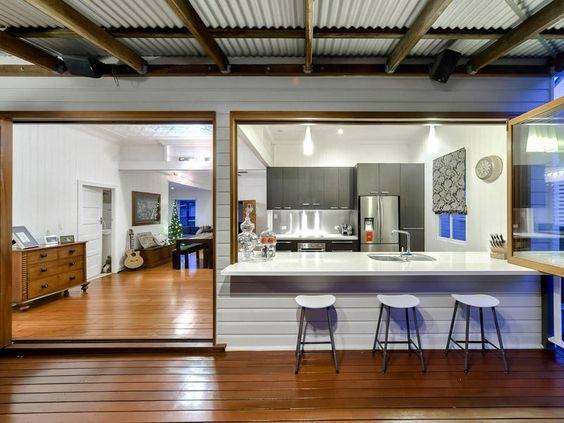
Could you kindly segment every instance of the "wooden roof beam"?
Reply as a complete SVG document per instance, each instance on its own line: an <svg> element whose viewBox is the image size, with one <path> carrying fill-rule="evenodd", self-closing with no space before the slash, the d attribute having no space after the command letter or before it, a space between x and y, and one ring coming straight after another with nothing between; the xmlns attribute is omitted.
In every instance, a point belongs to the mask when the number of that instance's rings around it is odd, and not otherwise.
<svg viewBox="0 0 564 423"><path fill-rule="evenodd" d="M304 28L209 28L209 32L215 39L304 39ZM332 39L401 39L407 32L409 28L314 28L313 39L323 38ZM191 39L195 37L185 28L105 28L114 38L151 39L160 39L173 38ZM472 39L498 39L510 31L505 29L459 29L431 28L427 33L423 35L421 39L438 39L449 40ZM81 38L78 34L65 28L31 28L9 27L4 31L19 38L62 38L66 39ZM564 29L550 29L541 32L540 36L547 40L558 39L564 39Z"/></svg>
<svg viewBox="0 0 564 423"><path fill-rule="evenodd" d="M561 19L564 14L564 0L553 0L553 1L531 16L492 44L480 53L470 58L467 67L468 73L473 74L502 56L528 39L536 37L539 33L549 26Z"/></svg>
<svg viewBox="0 0 564 423"><path fill-rule="evenodd" d="M125 63L140 74L146 73L147 69L147 63L135 52L130 48L114 38L114 37L83 15L62 0L27 0L25 1L68 28L93 44L104 50L114 57Z"/></svg>
<svg viewBox="0 0 564 423"><path fill-rule="evenodd" d="M222 72L228 73L230 70L229 63L227 58L194 8L191 4L189 0L167 0L170 7L192 34L209 56Z"/></svg>
<svg viewBox="0 0 564 423"><path fill-rule="evenodd" d="M20 39L9 34L4 31L0 31L0 50L10 54L26 61L34 64L44 69L61 74L65 72L66 68L64 62L58 58Z"/></svg>
<svg viewBox="0 0 564 423"><path fill-rule="evenodd" d="M386 65L386 73L393 73L400 64L408 55L416 44L425 35L432 25L453 0L429 0L423 8L407 32L397 45L389 56Z"/></svg>
<svg viewBox="0 0 564 423"><path fill-rule="evenodd" d="M313 47L314 25L313 18L314 20L313 0L304 0L304 21L305 25L304 46L304 54L305 58L304 65L303 69L305 73L311 73L313 70Z"/></svg>

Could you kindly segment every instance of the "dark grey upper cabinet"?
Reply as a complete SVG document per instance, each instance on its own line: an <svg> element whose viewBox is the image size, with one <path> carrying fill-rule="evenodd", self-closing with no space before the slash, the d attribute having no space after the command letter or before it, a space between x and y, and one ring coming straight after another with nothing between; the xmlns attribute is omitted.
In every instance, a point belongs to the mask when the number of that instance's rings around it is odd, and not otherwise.
<svg viewBox="0 0 564 423"><path fill-rule="evenodd" d="M310 209L348 209L353 207L354 174L352 168L297 167L269 167L267 171L267 208L271 210Z"/></svg>
<svg viewBox="0 0 564 423"><path fill-rule="evenodd" d="M401 226L406 230L424 227L424 164L401 164L401 173L400 208Z"/></svg>
<svg viewBox="0 0 564 423"><path fill-rule="evenodd" d="M362 163L357 165L356 171L357 173L357 195L361 196L370 195L377 195L381 194L388 195L400 195L400 164L388 164Z"/></svg>
<svg viewBox="0 0 564 423"><path fill-rule="evenodd" d="M331 167L324 169L324 183L325 201L325 205L327 209L334 210L339 209L340 205L340 191L341 187L339 183L340 181L340 172L342 168Z"/></svg>
<svg viewBox="0 0 564 423"><path fill-rule="evenodd" d="M279 167L267 167L267 209L272 210L279 210L283 208L284 199L283 196L283 168Z"/></svg>
<svg viewBox="0 0 564 423"><path fill-rule="evenodd" d="M338 209L350 209L354 208L354 168L338 168ZM334 185L331 191L336 190Z"/></svg>
<svg viewBox="0 0 564 423"><path fill-rule="evenodd" d="M385 163L383 164L379 164L379 193L386 195L400 195L400 164L391 164Z"/></svg>
<svg viewBox="0 0 564 423"><path fill-rule="evenodd" d="M283 170L283 178L282 182L283 186L283 209L299 209L299 192L298 190L300 185L299 180L299 175L298 168L292 167L284 167Z"/></svg>
<svg viewBox="0 0 564 423"><path fill-rule="evenodd" d="M379 180L379 164L367 163L362 163L357 165L356 174L357 172L357 193L359 196L368 195L374 195L379 194L380 183Z"/></svg>

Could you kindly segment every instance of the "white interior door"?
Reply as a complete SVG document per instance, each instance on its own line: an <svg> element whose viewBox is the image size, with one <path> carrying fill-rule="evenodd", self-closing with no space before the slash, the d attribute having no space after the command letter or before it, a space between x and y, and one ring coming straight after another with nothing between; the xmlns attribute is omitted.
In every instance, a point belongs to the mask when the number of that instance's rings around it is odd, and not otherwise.
<svg viewBox="0 0 564 423"><path fill-rule="evenodd" d="M86 255L87 277L89 279L100 274L102 266L102 234L103 190L99 188L87 186L82 186L82 191L80 209L81 213L80 218L79 236L81 241L86 241Z"/></svg>

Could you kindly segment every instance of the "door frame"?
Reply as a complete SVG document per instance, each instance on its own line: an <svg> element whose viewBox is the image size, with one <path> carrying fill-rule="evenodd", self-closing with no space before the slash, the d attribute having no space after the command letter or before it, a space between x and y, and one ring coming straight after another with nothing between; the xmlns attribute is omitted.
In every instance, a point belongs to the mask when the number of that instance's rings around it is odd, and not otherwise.
<svg viewBox="0 0 564 423"><path fill-rule="evenodd" d="M114 222L117 215L117 210L116 205L117 201L117 190L118 186L113 184L108 184L79 180L78 182L77 205L77 240L80 240L80 233L82 213L83 197L83 186L103 189L111 191L111 203L112 225L110 240L111 246L112 273L118 273L119 265L119 260L117 244L116 227Z"/></svg>
<svg viewBox="0 0 564 423"><path fill-rule="evenodd" d="M237 262L237 234L238 168L238 142L237 129L239 124L285 124L307 123L356 124L420 124L424 123L449 124L485 124L489 123L506 124L509 119L518 114L513 112L365 112L305 111L230 111L230 190L231 194L230 201L230 219L231 223L230 240L231 249L230 254L231 263Z"/></svg>
<svg viewBox="0 0 564 423"><path fill-rule="evenodd" d="M172 124L203 123L212 125L212 212L214 248L217 252L216 219L216 212L217 128L215 111L0 111L0 118L0 202L0 349L12 345L12 309L11 305L12 291L11 245L12 209L12 168L13 124L37 123L69 123L73 124L88 123L101 123L138 124L142 123L161 124ZM217 320L216 315L216 273L217 263L214 264L212 296L213 308L212 339L196 339L192 341L205 342L211 342L216 345ZM128 344L117 340L123 347ZM82 343L80 349L85 349Z"/></svg>

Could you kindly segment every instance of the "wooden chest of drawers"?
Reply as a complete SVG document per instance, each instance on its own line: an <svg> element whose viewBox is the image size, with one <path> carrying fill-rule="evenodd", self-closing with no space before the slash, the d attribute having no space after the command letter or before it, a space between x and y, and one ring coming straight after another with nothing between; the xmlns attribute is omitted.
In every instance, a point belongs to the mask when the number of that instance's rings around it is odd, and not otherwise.
<svg viewBox="0 0 564 423"><path fill-rule="evenodd" d="M86 270L85 241L71 244L48 246L25 250L13 250L12 255L13 276L12 287L12 295L13 305L18 307L22 311L29 308L29 303L39 298L63 292L68 295L68 288L81 285L84 292L89 284L86 280Z"/></svg>

